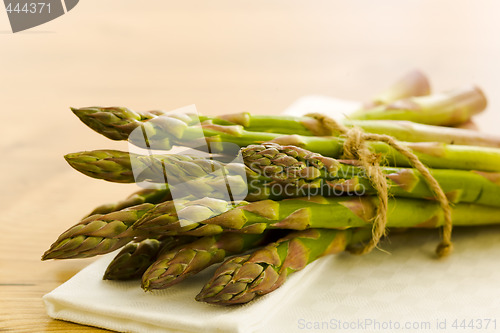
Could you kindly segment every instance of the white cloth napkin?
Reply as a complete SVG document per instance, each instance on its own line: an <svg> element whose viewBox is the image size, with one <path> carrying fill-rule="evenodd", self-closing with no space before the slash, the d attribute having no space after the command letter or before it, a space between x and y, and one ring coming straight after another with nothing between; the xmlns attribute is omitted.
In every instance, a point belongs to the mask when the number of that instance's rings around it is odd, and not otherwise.
<svg viewBox="0 0 500 333"><path fill-rule="evenodd" d="M432 256L439 239L437 230L415 230L393 235L381 247L391 255L377 250L363 257L344 254L322 258L294 275L279 289L246 305L233 307L220 307L197 302L193 299L215 268L211 268L202 273L166 290L150 293L143 292L138 281L125 282L103 281L102 277L107 265L115 254L107 255L87 267L43 298L48 314L53 318L125 332L334 332L338 331L359 332L404 332L408 331L445 332L493 332L500 329L500 286L500 271L498 263L500 256L500 228L492 226L456 229L454 235L455 252L448 258L437 260ZM312 112L336 112L341 116L358 107L353 103L340 103L335 99L318 96L303 97L285 112L296 115Z"/></svg>
<svg viewBox="0 0 500 333"><path fill-rule="evenodd" d="M314 271L315 265L311 265L307 270L293 276L287 282L287 287L242 306L230 307L222 307L196 302L194 298L215 269L209 269L198 275L166 290L145 293L140 287L140 281L123 282L102 280L102 276L108 264L116 253L112 253L88 266L68 281L43 297L49 317L126 332L253 332L263 328L265 321L270 319L280 308L280 304L286 304L293 294L286 291L291 288L306 284L315 274L307 274L307 271Z"/></svg>

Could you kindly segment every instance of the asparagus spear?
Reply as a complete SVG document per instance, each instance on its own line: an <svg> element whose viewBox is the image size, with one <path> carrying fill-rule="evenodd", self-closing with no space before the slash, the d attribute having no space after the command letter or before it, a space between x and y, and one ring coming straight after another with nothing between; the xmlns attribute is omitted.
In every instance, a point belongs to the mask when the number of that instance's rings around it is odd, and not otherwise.
<svg viewBox="0 0 500 333"><path fill-rule="evenodd" d="M80 109L72 108L72 111L89 127L113 140L126 140L131 132L143 123L148 121L154 118L165 114L165 112L158 110L143 112L134 111L126 108L114 107L90 107ZM370 108L375 105L387 104L403 98L428 95L430 92L430 86L427 78L422 72L415 70L408 73L395 83L374 97L370 102L366 103L366 108ZM252 117L249 113L245 113L214 117L202 117L199 121L209 120L219 124L237 124L245 126L250 126ZM281 132L273 127L273 131L280 133L297 133L295 132L288 132L291 124L277 123L269 119L264 119L266 131L270 125L277 124L283 125L278 128L287 132ZM192 124L197 121L189 116L176 115L177 118ZM259 123L259 117L254 119Z"/></svg>
<svg viewBox="0 0 500 333"><path fill-rule="evenodd" d="M175 201L167 201L157 205L149 203L142 204L106 214L95 214L84 219L61 234L58 238L42 256L42 260L55 259L64 259L90 257L111 252L123 246L133 240L142 240L146 238L163 237L151 227L149 232L142 230L132 230L132 225L148 212L154 209L155 214L168 208L173 217L162 216L167 219L187 228L193 223L204 220L230 210L239 204L211 198L204 198L199 200L181 199ZM211 227L201 228L207 232Z"/></svg>
<svg viewBox="0 0 500 333"><path fill-rule="evenodd" d="M402 120L381 119L367 120L350 118L339 120L341 124L349 128L354 127L358 127L369 133L384 134L392 136L398 140L410 142L440 142L449 144L492 147L500 147L500 137L493 135L473 130L467 129L437 126L418 123L410 121ZM321 136L338 135L338 133L329 131L323 127L320 121L308 116L301 117L280 115L258 115L254 116L250 116L249 124L244 130L256 132L271 132L283 134L294 134L306 136Z"/></svg>
<svg viewBox="0 0 500 333"><path fill-rule="evenodd" d="M476 86L453 90L447 93L436 94L428 96L414 97L396 101L388 105L379 106L369 110L361 110L349 116L353 119L362 119L371 120L376 119L409 120L415 122L433 125L450 126L458 125L467 121L474 115L482 111L486 108L487 102L483 92Z"/></svg>
<svg viewBox="0 0 500 333"><path fill-rule="evenodd" d="M129 195L126 199L114 203L104 204L99 206L94 209L87 217L92 215L99 214L106 214L127 208L145 203L150 203L155 204L166 201L172 199L170 191L167 187L163 186L157 189L150 188L146 189L142 189Z"/></svg>
<svg viewBox="0 0 500 333"><path fill-rule="evenodd" d="M127 280L141 277L144 272L154 261L160 249L161 243L158 239L145 239L138 242L132 242L123 247L121 251L117 255L108 266L103 277L104 280ZM170 239L174 239L174 237L170 237Z"/></svg>
<svg viewBox="0 0 500 333"><path fill-rule="evenodd" d="M231 209L228 204L227 211L199 222L186 224L179 223L173 209L168 209L165 204L160 204L146 214L133 225L133 229L146 231L166 235L181 235L204 236L214 235L227 231L232 231L244 233L261 233L267 229L281 229L304 230L310 228L317 228L340 229L370 226L376 214L377 199L371 196L357 197L317 197L289 199L280 201L264 200L250 203L244 202L239 202ZM435 228L443 225L444 219L442 210L438 202L426 200L399 198L390 198L388 204L387 227L401 227ZM452 213L453 224L458 226L500 224L500 207L494 207L461 203L453 206ZM191 207L193 215L197 209L203 212L211 209L210 203L205 204L199 201Z"/></svg>
<svg viewBox="0 0 500 333"><path fill-rule="evenodd" d="M136 230L131 229L132 224L138 220L146 212L155 205L146 203L103 215L97 214L87 217L61 234L58 238L42 256L42 260L78 258L90 257L111 252L125 245L137 237L142 237L147 238L147 235Z"/></svg>
<svg viewBox="0 0 500 333"><path fill-rule="evenodd" d="M156 259L159 253L169 251L176 247L189 242L191 242L196 238L187 236L188 237L167 237L161 240L157 239L146 239L136 242L132 242L123 247L122 249L110 263L107 268L102 279L109 280L128 280L140 278L146 270Z"/></svg>
<svg viewBox="0 0 500 333"><path fill-rule="evenodd" d="M443 129L439 126L425 125L406 121L376 120L356 120L351 117L342 121L343 125L348 127L357 126L367 132L390 135L401 141L420 142L441 142L450 144L500 147L500 137L469 130L450 128ZM320 136L337 135L326 130L319 121L311 117L299 117L280 115L252 115L248 113L239 113L212 117L202 116L199 121L225 126L242 126L246 131L255 132L270 132L282 134L294 134L306 136ZM153 114L149 112L139 112L119 107L110 108L96 107L72 109L75 114L86 124L97 132L115 140L127 140L134 129L160 116L166 119L170 119L165 112L157 111ZM177 131L182 131L183 126L176 117L169 126L178 128ZM186 124L193 124L195 115L186 118ZM155 127L149 127L150 131Z"/></svg>
<svg viewBox="0 0 500 333"><path fill-rule="evenodd" d="M341 156L343 151L344 137L323 137L292 135L285 135L274 133L245 131L241 125L219 125L210 120L206 120L202 124L203 133L212 150L223 149L218 145L223 142L233 143L241 147L270 141L284 145L295 145L323 155L337 158ZM500 149L487 147L473 147L431 142L405 143L408 148L412 149L421 161L428 166L433 168L462 169L469 170L474 169L482 171L500 171ZM195 137L199 139L199 128L195 126L190 126L190 120L181 121L177 116L168 116L164 115L160 126L155 126L149 121L142 123L142 127L148 125L148 137L146 142L141 135L141 142L135 141L134 144L161 149L170 149L174 144L189 145L189 140ZM395 166L410 166L408 160L402 155L385 143L379 142L368 142L368 146L373 152L383 154L387 164ZM101 112L97 108L80 109L78 114L82 117ZM129 133L122 133L122 139L126 138ZM118 133L109 137L119 137ZM86 121L87 125L95 122ZM113 127L113 123L105 125ZM93 128L100 130L99 126Z"/></svg>
<svg viewBox="0 0 500 333"><path fill-rule="evenodd" d="M254 145L242 149L242 154L246 165L254 171L271 178L271 184L298 188L296 195L309 196L313 193L325 195L332 195L346 194L374 194L375 192L365 170L356 166L356 161L338 161L332 158L325 157L294 146L283 146L268 144ZM500 173L485 173L470 171L434 169L431 173L452 202L466 202L496 206L500 206ZM433 194L430 190L423 176L415 169L409 169L385 167L383 170L389 183L389 194L395 196L419 198L432 198ZM277 192L271 188L270 194ZM286 194L290 194L289 188ZM316 191L311 193L311 189Z"/></svg>
<svg viewBox="0 0 500 333"><path fill-rule="evenodd" d="M304 268L308 264L322 256L341 252L345 250L347 246L369 239L372 233L369 228L341 230L311 229L293 233L261 249L256 250L249 254L237 256L226 260L216 271L213 276L196 297L196 300L221 305L226 305L247 303L256 297L266 294L280 287L286 280L289 275Z"/></svg>
<svg viewBox="0 0 500 333"><path fill-rule="evenodd" d="M247 185L247 201L314 195L322 194L326 196L346 194L374 194L374 190L364 170L356 166L354 161L337 160L319 155L294 146L281 146L274 144L250 145L241 149L243 160L246 165ZM218 193L225 194L220 176L209 174L215 169L224 167L221 163L199 157L160 155L143 156L117 151L108 150L68 154L65 158L75 169L91 177L120 182L134 182L130 159L134 159L134 165L142 165L145 170L139 180L160 181L167 179L163 172L167 168L180 178L193 179L200 177L196 191L202 191L216 198ZM433 169L432 174L452 202L468 202L487 205L500 206L500 173L487 173L474 171ZM421 174L416 169L406 168L383 167L389 186L389 194L397 197L432 198L433 196Z"/></svg>
<svg viewBox="0 0 500 333"><path fill-rule="evenodd" d="M193 201L166 202L157 205L144 204L103 215L97 214L86 218L62 234L43 255L42 260L90 257L111 252L136 239L173 235L198 236L212 236L227 231L233 231L258 234L269 228L274 229L344 228L369 226L375 214L377 202L374 197L340 197L332 198L318 197L291 199L280 201L266 200L249 203L245 202L231 203L221 200L207 198ZM431 228L441 226L444 220L441 208L437 202L423 200L398 198L389 200L388 219L388 227L420 227ZM453 225L479 225L500 223L500 208L470 204L458 204L453 207ZM180 215L185 218L180 221L175 207L180 207L179 211L186 210Z"/></svg>
<svg viewBox="0 0 500 333"><path fill-rule="evenodd" d="M361 128L366 132L380 134L386 134L392 136L401 141L414 142L440 142L448 144L490 147L500 148L500 137L493 135L473 130L467 129L437 126L421 124L409 121L379 120L350 120L343 120L343 124L348 127L355 126Z"/></svg>
<svg viewBox="0 0 500 333"><path fill-rule="evenodd" d="M157 117L166 114L162 111L158 111L139 112L124 108L115 108L92 107L79 109L72 108L73 112L86 124L98 132L114 140L126 140L131 132L143 123ZM203 117L199 120L210 120L219 124L237 124L253 128L258 131L270 131L279 133L312 135L308 128L300 124L302 120L291 117L275 118L257 116L253 116L248 113L241 113L239 114L233 114L216 117ZM430 86L427 78L422 72L415 70L408 73L394 84L377 95L369 102L365 104L366 108L370 108L376 105L387 104L403 98L427 95L430 93ZM193 123L195 119L183 118L189 122ZM304 117L305 122L310 121L309 117ZM278 125L278 127L269 128L270 125Z"/></svg>
<svg viewBox="0 0 500 333"><path fill-rule="evenodd" d="M191 243L179 246L169 251L163 252L157 259L145 272L142 277L142 288L146 290L159 289L163 289L178 283L188 277L197 273L213 264L223 261L226 256L241 253L261 244L266 235L227 233L223 233L218 235L203 237Z"/></svg>

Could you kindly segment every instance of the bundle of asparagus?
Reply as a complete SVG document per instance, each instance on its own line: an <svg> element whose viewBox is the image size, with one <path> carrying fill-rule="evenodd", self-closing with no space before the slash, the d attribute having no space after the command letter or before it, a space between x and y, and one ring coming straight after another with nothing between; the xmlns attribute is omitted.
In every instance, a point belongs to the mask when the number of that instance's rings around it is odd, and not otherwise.
<svg viewBox="0 0 500 333"><path fill-rule="evenodd" d="M90 177L118 183L150 182L150 188L140 190L122 201L100 206L62 234L43 255L42 260L90 257L111 252L123 247L109 266L102 278L116 280L141 279L144 290L167 288L214 264L223 262L195 299L199 301L224 305L246 303L281 286L288 276L321 256L346 250L357 253L368 243L378 244L374 232L381 215L386 219L381 235L389 228L436 228L452 222L456 227L500 223L500 138L462 129L441 126L460 125L485 108L487 100L477 87L431 95L427 78L419 72L412 72L369 102L349 119L338 125L330 119L314 115L301 117L279 116L259 116L243 113L214 117L166 113L162 111L138 112L119 107L91 107L71 110L89 127L113 140L128 140L133 144L150 148L170 149L174 144L197 148L196 133L202 131L210 150L209 156L155 154L143 155L113 150L99 150L67 154L65 158L72 167ZM375 134L388 134L401 141L396 143L369 141L355 147L365 150L370 161L355 152L346 158L346 146L353 142L345 127ZM243 172L232 175L224 157L228 152L220 142L239 145ZM189 196L175 197L175 185L180 180L190 183ZM224 196L228 179L240 186L231 188L231 201ZM145 140L135 140L132 134L137 128L144 133ZM415 158L430 168L415 167ZM374 179L374 168L380 173L378 184ZM387 192L381 196L380 181Z"/></svg>

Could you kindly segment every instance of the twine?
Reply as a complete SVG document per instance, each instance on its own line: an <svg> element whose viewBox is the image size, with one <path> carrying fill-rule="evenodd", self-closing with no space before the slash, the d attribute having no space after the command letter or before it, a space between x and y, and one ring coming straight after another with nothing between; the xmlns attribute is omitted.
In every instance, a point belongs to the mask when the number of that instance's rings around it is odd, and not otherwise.
<svg viewBox="0 0 500 333"><path fill-rule="evenodd" d="M336 132L346 137L343 147L343 158L350 159L357 159L366 171L372 185L376 191L379 202L372 228L372 237L370 241L362 247L351 249L351 252L357 254L365 254L373 250L378 244L381 238L386 235L388 199L388 188L387 181L380 165L380 155L371 152L366 143L368 141L378 141L386 143L407 158L411 166L418 170L424 178L430 189L434 194L444 214L444 222L442 234L442 240L436 249L436 253L439 257L443 257L449 254L452 250L451 233L452 235L452 220L450 203L439 184L431 174L429 170L410 149L399 143L392 136L378 134L366 133L361 129L356 127L348 128L329 117L318 113L312 113L305 115L317 120L325 130L332 134Z"/></svg>

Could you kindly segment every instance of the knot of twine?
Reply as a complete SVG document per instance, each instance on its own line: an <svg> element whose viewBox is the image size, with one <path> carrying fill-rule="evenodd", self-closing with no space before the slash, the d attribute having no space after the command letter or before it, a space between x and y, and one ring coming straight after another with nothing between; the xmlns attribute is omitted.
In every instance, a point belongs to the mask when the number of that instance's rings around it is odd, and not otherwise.
<svg viewBox="0 0 500 333"><path fill-rule="evenodd" d="M357 159L365 170L372 185L376 191L378 199L378 205L372 228L372 237L370 241L362 247L349 249L353 254L365 254L376 248L381 238L386 235L388 200L388 186L386 178L380 166L380 155L370 151L366 142L369 141L377 141L385 143L407 158L411 166L418 170L424 178L430 189L434 194L444 214L444 222L441 242L436 249L436 253L439 257L443 257L449 254L452 249L451 235L452 231L452 225L451 208L447 198L439 184L431 174L429 170L410 149L399 143L392 136L370 133L366 133L361 129L356 127L348 128L329 117L318 113L313 113L305 115L319 121L322 127L330 133L339 133L346 137L343 147L343 158L350 159Z"/></svg>

